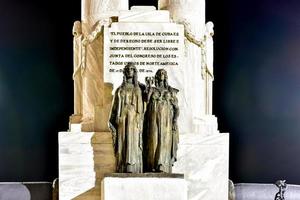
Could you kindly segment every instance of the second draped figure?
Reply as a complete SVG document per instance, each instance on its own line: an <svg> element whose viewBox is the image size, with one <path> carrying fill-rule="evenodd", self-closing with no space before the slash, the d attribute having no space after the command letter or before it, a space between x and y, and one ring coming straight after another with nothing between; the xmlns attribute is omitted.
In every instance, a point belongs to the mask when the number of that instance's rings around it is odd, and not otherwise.
<svg viewBox="0 0 300 200"><path fill-rule="evenodd" d="M117 89L115 93L112 105L112 109L110 114L109 125L113 135L113 141L116 160L116 171L120 173L164 172L167 173L172 173L172 167L177 158L176 154L178 145L179 137L177 123L177 119L179 114L178 101L176 96L178 90L168 85L168 77L167 72L163 69L159 69L156 73L154 78L150 77L146 78L147 85L139 83L137 77L137 70L133 63L128 63L123 70L123 83Z"/></svg>

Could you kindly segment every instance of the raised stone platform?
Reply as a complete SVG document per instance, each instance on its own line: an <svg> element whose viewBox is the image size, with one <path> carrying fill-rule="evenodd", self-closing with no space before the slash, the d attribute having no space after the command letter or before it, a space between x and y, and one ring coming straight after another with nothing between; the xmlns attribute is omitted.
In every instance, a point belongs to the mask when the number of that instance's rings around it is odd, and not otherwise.
<svg viewBox="0 0 300 200"><path fill-rule="evenodd" d="M173 174L163 173L108 173L110 174L105 174L104 177L109 177L126 178L175 178L184 179L184 174L179 174L171 173Z"/></svg>
<svg viewBox="0 0 300 200"><path fill-rule="evenodd" d="M59 132L59 199L64 200L76 199L77 200L97 200L101 199L101 181L105 173L113 173L115 170L115 160L113 152L112 139L111 133L107 132Z"/></svg>
<svg viewBox="0 0 300 200"><path fill-rule="evenodd" d="M229 151L229 134L225 133L216 133L210 136L204 136L200 134L184 134L180 135L180 139L178 153L178 159L173 168L173 173L183 173L188 184L188 200L228 200L228 185Z"/></svg>
<svg viewBox="0 0 300 200"><path fill-rule="evenodd" d="M101 182L103 177L120 179L125 176L125 179L130 181L136 178L141 178L141 175L129 174L119 175L121 174L107 174L115 172L115 160L113 150L111 133L107 132L59 132L59 175L60 199L92 200L101 199ZM228 172L229 150L229 134L223 134L217 133L213 135L204 137L199 134L190 134L180 135L180 141L178 153L178 159L173 168L173 172L178 174L174 174L169 175L163 174L154 174L157 179L164 178L168 182L170 178L183 179L182 175L177 175L184 174L187 184L189 200L227 200L228 194ZM143 180L149 180L152 184L151 178L155 179L151 173L142 175ZM140 184L145 184L141 181Z"/></svg>
<svg viewBox="0 0 300 200"><path fill-rule="evenodd" d="M120 174L106 174L102 182L102 200L160 200L187 200L187 184L184 178L183 174L171 174L157 173L135 174Z"/></svg>

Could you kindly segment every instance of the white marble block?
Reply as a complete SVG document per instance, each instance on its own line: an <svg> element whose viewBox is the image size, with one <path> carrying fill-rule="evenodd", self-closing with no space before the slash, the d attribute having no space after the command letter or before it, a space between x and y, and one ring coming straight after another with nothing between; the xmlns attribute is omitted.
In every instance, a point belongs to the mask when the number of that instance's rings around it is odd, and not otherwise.
<svg viewBox="0 0 300 200"><path fill-rule="evenodd" d="M173 173L183 173L188 183L188 200L228 200L228 177L229 155L229 134L222 133L217 135L203 137L201 134L188 134L180 135L180 142L178 152L178 159L173 168Z"/></svg>
<svg viewBox="0 0 300 200"><path fill-rule="evenodd" d="M115 161L112 144L112 138L110 132L60 132L59 135L59 200L66 200L74 199L79 200L99 200L101 197L101 181L105 173L112 173L115 169Z"/></svg>
<svg viewBox="0 0 300 200"><path fill-rule="evenodd" d="M120 11L118 21L121 22L138 22L145 23L149 22L154 23L159 23L163 22L166 23L170 22L170 15L168 11L162 10L156 10L156 8L151 6L133 6L130 11Z"/></svg>
<svg viewBox="0 0 300 200"><path fill-rule="evenodd" d="M102 182L102 194L103 192L102 200L187 200L187 187L186 182L183 178L153 177L132 177L105 177Z"/></svg>

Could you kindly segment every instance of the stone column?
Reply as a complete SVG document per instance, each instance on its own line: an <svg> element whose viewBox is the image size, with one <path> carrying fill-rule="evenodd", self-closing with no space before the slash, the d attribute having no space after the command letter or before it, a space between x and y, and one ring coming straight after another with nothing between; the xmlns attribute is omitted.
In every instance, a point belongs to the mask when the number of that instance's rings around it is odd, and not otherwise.
<svg viewBox="0 0 300 200"><path fill-rule="evenodd" d="M81 122L82 114L82 84L81 69L83 68L82 63L83 65L83 47L82 42L84 38L82 33L81 22L79 21L75 21L73 27L73 71L74 91L74 113L70 118L70 122L73 123L79 123Z"/></svg>
<svg viewBox="0 0 300 200"><path fill-rule="evenodd" d="M100 19L104 17L102 16L107 16L111 14L112 13L124 10L128 10L129 8L129 1L127 0L82 0L81 13L82 22L87 23L91 26L92 26Z"/></svg>
<svg viewBox="0 0 300 200"><path fill-rule="evenodd" d="M109 112L111 99L111 92L105 87L103 73L103 30L102 33L94 40L86 46L86 66L84 72L82 72L83 91L82 108L83 112L82 123L82 131L108 131L107 120ZM82 16L83 34L86 36L90 34L95 28L98 21L102 19L117 15L119 10L128 10L128 0L82 0Z"/></svg>
<svg viewBox="0 0 300 200"><path fill-rule="evenodd" d="M208 22L207 24L206 22L206 27L204 40L204 44L205 50L204 48L206 58L205 59L206 66L205 67L205 75L206 87L205 85L206 91L206 114L208 115L212 115L212 83L214 78L213 71L213 39L214 31L213 29L214 25L212 22Z"/></svg>
<svg viewBox="0 0 300 200"><path fill-rule="evenodd" d="M192 130L188 130L188 132L194 132L198 130L198 126L201 122L207 111L207 106L205 105L207 100L206 96L205 79L205 75L202 70L203 66L202 63L201 48L190 41L189 42L186 38L185 43L185 55L183 80L185 81L184 85L185 85L184 91L185 100L190 110L186 110L181 113L181 120L187 120L187 122L185 123L192 122ZM173 21L180 24L184 24L185 28L185 31L189 31L191 35L193 35L197 41L203 40L205 31L205 0L160 0L158 4L159 9L168 10Z"/></svg>

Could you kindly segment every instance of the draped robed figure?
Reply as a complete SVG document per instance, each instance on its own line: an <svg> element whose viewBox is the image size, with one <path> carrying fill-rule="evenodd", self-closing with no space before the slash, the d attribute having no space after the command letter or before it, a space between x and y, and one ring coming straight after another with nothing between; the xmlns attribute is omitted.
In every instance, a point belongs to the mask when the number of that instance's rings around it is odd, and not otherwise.
<svg viewBox="0 0 300 200"><path fill-rule="evenodd" d="M177 120L179 114L178 101L176 95L178 92L178 90L168 85L168 81L167 72L163 69L161 69L156 72L155 79L155 87L148 86L146 90L147 94L147 108L145 113L143 137L144 145L143 159L144 161L144 172L160 172L171 173L173 164L177 159L177 152L179 137L178 135Z"/></svg>
<svg viewBox="0 0 300 200"><path fill-rule="evenodd" d="M124 75L123 78L123 82L121 86L117 88L114 97L110 116L109 125L112 131L114 148L116 160L116 171L120 173L143 173L142 147L143 149L142 134L143 129L144 101L143 103L141 84L138 83L137 78L137 70L133 64L129 63L130 64L126 65L123 71Z"/></svg>

